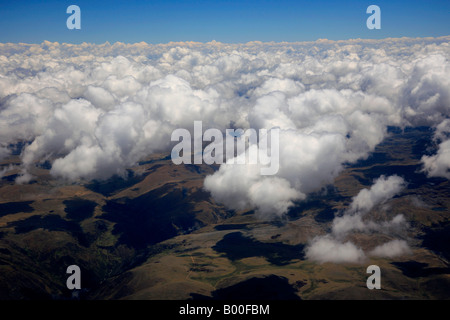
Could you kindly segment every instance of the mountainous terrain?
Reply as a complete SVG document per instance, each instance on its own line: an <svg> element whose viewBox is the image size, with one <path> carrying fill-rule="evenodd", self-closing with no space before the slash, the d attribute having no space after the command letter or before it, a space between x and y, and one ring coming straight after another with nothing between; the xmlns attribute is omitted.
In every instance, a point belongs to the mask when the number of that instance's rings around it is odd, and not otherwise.
<svg viewBox="0 0 450 320"><path fill-rule="evenodd" d="M450 299L450 185L446 178L428 178L421 170L420 156L436 151L430 127L391 129L388 136L367 159L346 167L332 184L296 204L285 217L271 220L263 219L251 210L232 211L215 202L203 186L204 177L219 168L206 165L174 165L167 154L153 155L129 169L124 177L114 177L104 181L83 181L68 183L55 179L49 174L50 161L36 163L32 173L38 179L30 184L19 185L14 182L17 174L13 171L2 177L0 187L0 299L315 299ZM306 258L305 249L312 238L329 233L334 218L340 216L360 190L368 188L379 175L394 175L402 176L407 183L405 189L387 203L373 208L365 218L375 222L388 220L401 213L408 223L407 229L394 235L410 243L411 253L393 258L371 256L361 263L317 263ZM382 231L352 232L347 237L364 250L370 250L394 237ZM66 268L73 263L81 267L82 289L72 292L66 288ZM381 267L381 290L368 290L366 267L373 264ZM3 168L18 161L18 156L26 143L15 145L15 152L0 164Z"/></svg>

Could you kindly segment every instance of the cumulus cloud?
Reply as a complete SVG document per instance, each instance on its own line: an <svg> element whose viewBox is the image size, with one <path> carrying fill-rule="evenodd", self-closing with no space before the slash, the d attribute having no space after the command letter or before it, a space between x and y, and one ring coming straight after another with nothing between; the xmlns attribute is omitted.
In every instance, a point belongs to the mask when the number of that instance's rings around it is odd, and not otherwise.
<svg viewBox="0 0 450 320"><path fill-rule="evenodd" d="M280 166L276 176L262 177L252 165L222 165L217 172L205 180L205 187L215 199L229 207L255 209L264 217L282 216L296 202L333 181L346 165L367 157L386 136L388 126L427 125L436 128L448 118L450 66L448 58L450 54L449 37L442 38L331 41L327 40L299 43L269 43L251 42L246 44L200 43L189 42L155 45L142 42L134 44L115 43L74 45L46 42L39 44L0 44L0 139L2 147L0 157L7 156L4 146L21 141L29 142L22 153L18 184L30 181L35 163L49 159L52 164L51 174L57 179L62 178L74 181L81 179L105 179L115 174L122 174L126 168L155 152L169 152L171 147L171 133L178 128L192 129L194 121L203 121L204 128L280 129ZM431 176L448 176L448 143L441 137L437 155L423 158L424 170ZM353 210L364 210L383 199L371 193L355 202Z"/></svg>
<svg viewBox="0 0 450 320"><path fill-rule="evenodd" d="M269 218L274 214L282 214L292 205L294 200L303 199L305 196L290 186L289 182L283 179L276 177L268 177L260 175L259 166L255 165L251 166L245 165L238 165L239 169L228 169L230 165L222 165L217 175L206 177L205 182L205 186L216 200L223 203L230 208L240 210L248 208L256 208L262 216Z"/></svg>
<svg viewBox="0 0 450 320"><path fill-rule="evenodd" d="M390 235L394 235L401 232L408 226L405 217L401 214L396 215L392 220L378 222L368 219L367 216L372 209L386 202L400 192L405 187L405 181L400 177L394 175L388 177L380 176L369 189L362 189L353 199L349 206L340 217L335 217L332 223L332 232L324 236L314 238L307 247L305 252L307 258L321 263L325 262L350 263L362 262L366 256L363 250L350 241L343 242L346 236L353 232L379 232ZM394 240L374 248L369 254L375 256L389 257L390 258L411 252L410 248L405 240Z"/></svg>
<svg viewBox="0 0 450 320"><path fill-rule="evenodd" d="M342 136L334 134L306 134L291 130L280 132L279 143L279 155L280 167L276 176L262 176L256 166L248 165L241 166L228 164L222 165L218 171L205 179L205 188L213 194L214 198L228 206L234 208L244 209L245 207L256 208L261 215L267 218L284 214L292 204L294 200L304 200L307 194L318 189L322 186L332 182L333 177L337 175L341 168L341 164L345 151L345 142ZM266 188L274 192L262 191Z"/></svg>
<svg viewBox="0 0 450 320"><path fill-rule="evenodd" d="M405 240L399 240L395 239L395 240L390 241L374 248L369 254L373 256L392 258L406 254L412 253L411 252L411 250L409 246Z"/></svg>
<svg viewBox="0 0 450 320"><path fill-rule="evenodd" d="M424 166L423 170L426 172L429 177L442 177L450 179L450 119L446 119L437 125L435 131L434 135L434 139L438 144L438 149L436 154L431 156L424 155L421 160Z"/></svg>
<svg viewBox="0 0 450 320"><path fill-rule="evenodd" d="M369 189L362 189L353 199L351 204L342 217L337 217L333 220L332 231L336 236L342 236L353 230L365 231L371 229L377 229L378 227L375 223L363 221L363 217L372 209L376 206L384 203L400 192L405 186L405 182L403 178L395 175L387 177L381 175ZM394 218L391 224L394 225L402 221L401 214L398 217ZM389 225L385 225L387 228Z"/></svg>
<svg viewBox="0 0 450 320"><path fill-rule="evenodd" d="M369 189L362 189L353 199L349 209L351 213L352 212L357 212L364 213L369 211L375 206L383 203L397 194L405 187L405 182L403 178L396 175L386 177L382 174Z"/></svg>
<svg viewBox="0 0 450 320"><path fill-rule="evenodd" d="M362 249L358 248L357 246L350 242L342 243L328 236L315 238L312 242L311 245L306 248L305 254L308 259L322 263L326 262L341 263L359 263L363 262L366 256Z"/></svg>

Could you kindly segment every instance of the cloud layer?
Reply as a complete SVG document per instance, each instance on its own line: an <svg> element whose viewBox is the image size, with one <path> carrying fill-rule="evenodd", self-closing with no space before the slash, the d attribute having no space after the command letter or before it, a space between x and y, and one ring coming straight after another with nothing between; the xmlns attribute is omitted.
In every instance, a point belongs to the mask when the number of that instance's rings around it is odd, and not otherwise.
<svg viewBox="0 0 450 320"><path fill-rule="evenodd" d="M105 179L124 170L152 153L171 150L170 134L177 128L192 129L194 121L202 120L204 128L242 128L267 129L280 127L280 168L276 176L262 176L250 165L222 165L217 172L205 180L205 187L219 201L232 208L254 208L263 217L283 216L292 204L333 181L345 165L366 157L386 136L387 126L428 125L436 128L439 149L437 155L423 157L424 169L430 176L448 176L450 158L448 138L442 136L448 126L450 95L449 36L440 38L330 41L326 40L302 43L267 43L251 42L246 44L198 43L172 43L163 45L110 43L100 45L86 44L76 45L45 42L41 44L0 44L0 160L10 153L9 145L22 141L30 142L21 154L19 184L31 181L33 168L39 162L50 159L52 163L51 173L54 177L75 181L82 179ZM360 209L380 199L364 198L367 203L355 204Z"/></svg>

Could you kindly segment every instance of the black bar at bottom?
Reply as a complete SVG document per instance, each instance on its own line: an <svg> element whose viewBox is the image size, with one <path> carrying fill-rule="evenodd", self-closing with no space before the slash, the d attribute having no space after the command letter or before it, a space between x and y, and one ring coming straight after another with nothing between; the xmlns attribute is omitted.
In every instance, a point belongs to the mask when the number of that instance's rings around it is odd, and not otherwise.
<svg viewBox="0 0 450 320"><path fill-rule="evenodd" d="M59 319L67 317L76 317L82 320L87 317L109 317L129 319L139 318L146 319L161 319L165 320L180 319L256 319L260 320L277 319L304 319L309 316L314 315L320 318L324 317L341 315L346 318L361 319L368 316L390 317L399 316L403 319L409 315L416 315L419 311L432 310L434 314L445 313L449 306L448 301L405 300L401 301L360 301L354 300L346 301L243 301L153 301L0 301L1 312L13 312L16 318L22 316L36 316L40 314L47 318L54 316Z"/></svg>

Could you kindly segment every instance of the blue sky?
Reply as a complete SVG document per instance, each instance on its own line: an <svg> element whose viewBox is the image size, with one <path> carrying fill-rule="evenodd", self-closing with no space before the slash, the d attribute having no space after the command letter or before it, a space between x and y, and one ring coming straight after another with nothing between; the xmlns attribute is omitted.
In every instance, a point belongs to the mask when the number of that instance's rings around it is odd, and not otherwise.
<svg viewBox="0 0 450 320"><path fill-rule="evenodd" d="M324 38L335 40L355 38L420 37L450 35L450 1L440 0L400 1L396 0L382 1L377 0L363 1L341 1L319 0L315 1L265 0L233 0L223 1L203 0L125 1L121 0L69 1L62 0L42 1L8 1L0 0L0 42L16 42L39 43L45 40L72 43L90 42L95 43L114 42L118 41L130 43L144 41L150 43L166 43L172 41L192 41L207 42L213 40L230 43L240 43L254 40L265 41L309 41ZM381 9L381 30L368 30L365 22L369 16L365 11L370 4L377 4ZM65 11L70 4L77 4L81 9L81 30L67 30L66 21L69 16Z"/></svg>

